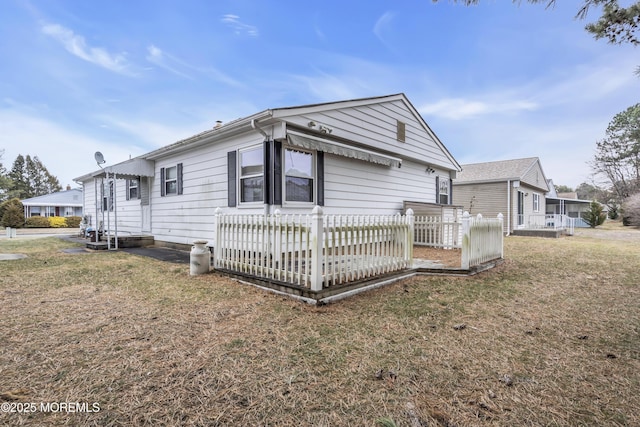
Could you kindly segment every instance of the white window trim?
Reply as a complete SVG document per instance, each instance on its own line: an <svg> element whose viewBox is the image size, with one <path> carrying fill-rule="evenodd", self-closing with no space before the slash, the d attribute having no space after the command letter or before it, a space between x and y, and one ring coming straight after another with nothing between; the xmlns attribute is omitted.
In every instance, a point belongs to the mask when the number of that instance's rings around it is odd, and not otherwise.
<svg viewBox="0 0 640 427"><path fill-rule="evenodd" d="M236 195L237 199L236 203L238 208L245 208L265 205L264 197L265 195L264 188L265 170L264 159L262 165L262 172L259 174L254 174L242 175L242 153L257 150L263 150L263 145L253 145L237 150L236 169L237 170L236 177ZM242 183L242 179L250 178L262 176L263 181L262 200L250 202L243 202L242 199L243 192Z"/></svg>
<svg viewBox="0 0 640 427"><path fill-rule="evenodd" d="M165 167L165 172L164 181L163 183L165 196L169 196L178 195L178 169L177 164L173 166ZM168 181L169 182L175 182L175 191L173 192L169 192L167 186ZM171 179L167 179L168 171L171 169L175 169L175 178Z"/></svg>
<svg viewBox="0 0 640 427"><path fill-rule="evenodd" d="M448 176L439 176L438 200L437 202L438 204L449 205L451 202L450 197L450 193L451 189L450 186L450 181ZM443 183L446 183L446 191L447 201L448 202L444 203L441 202L441 197L446 194L442 192L442 189Z"/></svg>
<svg viewBox="0 0 640 427"><path fill-rule="evenodd" d="M284 145L283 143L282 150L282 206L289 207L304 207L315 206L317 199L317 173L316 169L317 155L315 150L305 149L290 145ZM289 150L297 151L312 154L311 163L313 184L312 189L312 202L288 201L286 198L286 151ZM304 179L309 177L300 177ZM294 175L288 175L290 176L297 177Z"/></svg>
<svg viewBox="0 0 640 427"><path fill-rule="evenodd" d="M140 180L138 179L128 179L127 186L126 184L127 198L130 200L137 200L138 198L138 193L140 190ZM136 190L136 197L131 197L131 190L135 188ZM131 183L135 180L136 184L137 185L133 186L132 187Z"/></svg>

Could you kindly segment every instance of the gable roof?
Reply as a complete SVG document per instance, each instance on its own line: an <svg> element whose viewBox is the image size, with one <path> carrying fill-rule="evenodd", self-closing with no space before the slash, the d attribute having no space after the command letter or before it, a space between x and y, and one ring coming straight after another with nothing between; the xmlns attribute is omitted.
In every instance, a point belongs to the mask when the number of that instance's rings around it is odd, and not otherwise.
<svg viewBox="0 0 640 427"><path fill-rule="evenodd" d="M423 129L432 139L450 163L454 170L458 171L462 168L449 151L427 124L423 118L402 92L398 94L338 101L268 109L262 111L246 117L233 120L184 139L165 146L137 157L129 161L146 160L152 161L176 153L202 146L246 131L251 129L264 134L261 127L278 121L290 116L337 109L395 101L401 101L411 113ZM103 175L104 171L96 171L74 179L79 183L90 178ZM111 170L119 164L105 168Z"/></svg>
<svg viewBox="0 0 640 427"><path fill-rule="evenodd" d="M26 206L74 206L81 207L83 202L82 197L82 189L72 189L70 190L62 191L39 196L22 200L22 204Z"/></svg>
<svg viewBox="0 0 640 427"><path fill-rule="evenodd" d="M458 174L454 183L491 182L511 180L520 180L532 169L539 160L536 156L531 158L513 159L509 160L479 163L462 165L462 171Z"/></svg>
<svg viewBox="0 0 640 427"><path fill-rule="evenodd" d="M313 104L280 108L269 110L272 118L284 118L295 115L305 115L311 113L337 109L342 108L349 108L398 101L402 103L416 120L420 126L429 136L451 164L456 171L461 171L461 166L446 147L429 126L421 115L409 100L403 92L395 94L372 97Z"/></svg>
<svg viewBox="0 0 640 427"><path fill-rule="evenodd" d="M522 159L503 160L494 162L474 163L462 165L462 170L453 182L454 185L459 184L482 183L513 181L518 180L526 183L534 187L549 191L549 185L540 164L540 159L536 157L527 157ZM529 180L527 180L527 175L535 170L537 167L542 174L541 185L537 185Z"/></svg>

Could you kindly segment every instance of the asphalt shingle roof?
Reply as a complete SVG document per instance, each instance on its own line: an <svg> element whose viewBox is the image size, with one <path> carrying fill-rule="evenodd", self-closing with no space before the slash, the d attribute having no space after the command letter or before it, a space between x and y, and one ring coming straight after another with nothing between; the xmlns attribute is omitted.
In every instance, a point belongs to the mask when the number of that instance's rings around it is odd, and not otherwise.
<svg viewBox="0 0 640 427"><path fill-rule="evenodd" d="M509 160L461 165L463 170L458 173L454 183L474 182L479 182L502 181L512 179L521 179L526 173L539 159L536 156L531 158L513 159Z"/></svg>

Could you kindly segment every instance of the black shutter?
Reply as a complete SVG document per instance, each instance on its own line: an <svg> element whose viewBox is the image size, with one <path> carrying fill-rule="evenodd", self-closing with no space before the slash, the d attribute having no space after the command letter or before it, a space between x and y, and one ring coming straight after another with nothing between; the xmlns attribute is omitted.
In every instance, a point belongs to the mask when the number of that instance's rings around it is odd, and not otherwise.
<svg viewBox="0 0 640 427"><path fill-rule="evenodd" d="M163 198L166 194L165 183L165 168L161 168L160 171L160 187L161 185L160 192L160 193Z"/></svg>
<svg viewBox="0 0 640 427"><path fill-rule="evenodd" d="M283 201L282 194L282 145L281 141L273 141L274 150L273 151L273 180L272 189L273 187L272 196L272 204L277 205L282 205Z"/></svg>
<svg viewBox="0 0 640 427"><path fill-rule="evenodd" d="M177 167L177 194L182 196L183 192L183 164L178 162Z"/></svg>
<svg viewBox="0 0 640 427"><path fill-rule="evenodd" d="M141 193L142 181L142 177L138 176L137 179L138 184L137 193L137 199L141 199Z"/></svg>
<svg viewBox="0 0 640 427"><path fill-rule="evenodd" d="M436 176L435 182L436 192L436 203L440 204L439 193L439 176Z"/></svg>
<svg viewBox="0 0 640 427"><path fill-rule="evenodd" d="M130 200L130 190L131 180L127 179L126 182L126 199L127 201Z"/></svg>
<svg viewBox="0 0 640 427"><path fill-rule="evenodd" d="M237 155L237 151L231 151L227 153L227 157L228 175L227 179L228 191L228 206L233 207L237 206L237 188L236 190L237 163L236 159Z"/></svg>
<svg viewBox="0 0 640 427"><path fill-rule="evenodd" d="M318 151L316 154L316 171L317 181L316 185L317 191L317 199L316 204L320 206L324 206L324 152Z"/></svg>
<svg viewBox="0 0 640 427"><path fill-rule="evenodd" d="M272 165L270 160L271 158L271 143L268 139L263 142L263 199L265 204L270 204L271 200L271 194L272 192L270 182L271 184Z"/></svg>
<svg viewBox="0 0 640 427"><path fill-rule="evenodd" d="M453 204L453 180L451 179L449 179L449 203L450 205Z"/></svg>

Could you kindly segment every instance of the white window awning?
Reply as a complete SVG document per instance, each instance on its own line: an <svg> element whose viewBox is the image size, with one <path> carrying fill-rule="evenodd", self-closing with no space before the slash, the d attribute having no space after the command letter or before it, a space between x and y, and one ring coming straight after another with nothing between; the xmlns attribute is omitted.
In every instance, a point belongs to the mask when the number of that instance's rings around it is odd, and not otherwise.
<svg viewBox="0 0 640 427"><path fill-rule="evenodd" d="M383 165L390 166L400 167L402 163L402 159L364 149L351 146L331 140L289 130L287 132L287 140L291 145L310 150L316 150L341 156Z"/></svg>
<svg viewBox="0 0 640 427"><path fill-rule="evenodd" d="M127 179L135 179L138 177L153 177L155 173L155 165L154 161L140 158L135 158L112 166L108 166L103 169L92 176L97 177L104 177L106 172L113 174L115 173L118 178Z"/></svg>

